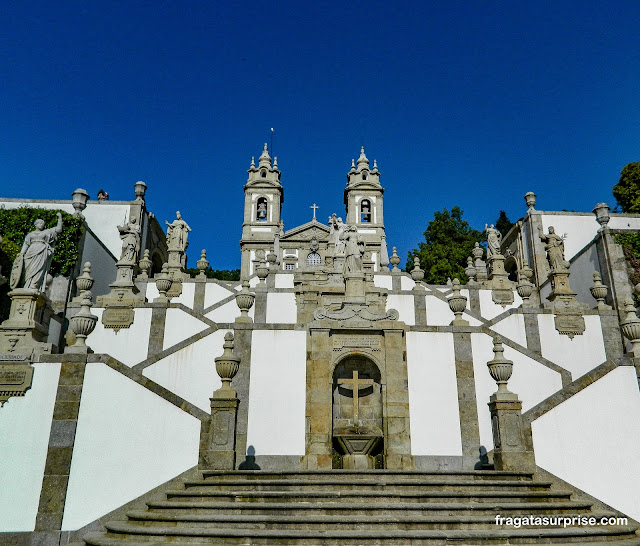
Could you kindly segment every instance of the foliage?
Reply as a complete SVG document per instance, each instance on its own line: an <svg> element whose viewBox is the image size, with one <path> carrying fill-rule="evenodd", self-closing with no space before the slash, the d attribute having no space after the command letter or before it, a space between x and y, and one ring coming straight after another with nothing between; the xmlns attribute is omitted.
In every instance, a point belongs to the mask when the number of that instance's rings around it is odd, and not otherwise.
<svg viewBox="0 0 640 546"><path fill-rule="evenodd" d="M61 275L70 275L75 267L79 257L78 244L82 234L82 220L63 211L24 207L13 209L0 209L0 234L3 238L2 249L9 263L7 270L2 262L2 269L6 276L10 271L11 264L20 250L25 237L30 232L35 230L34 223L36 219L40 218L44 220L46 229L53 227L57 224L57 212L62 212L63 229L57 238L49 272L52 276Z"/></svg>
<svg viewBox="0 0 640 546"><path fill-rule="evenodd" d="M205 271L206 278L209 278L227 281L240 281L240 269L228 270L214 270L210 265ZM193 277L199 275L199 270L196 268L186 268L184 271Z"/></svg>
<svg viewBox="0 0 640 546"><path fill-rule="evenodd" d="M407 272L413 269L413 261L416 256L420 259L421 268L425 271L425 282L432 284L445 284L448 278L458 278L462 283L466 283L468 279L464 272L467 257L470 255L475 243L486 240L486 236L481 232L471 228L467 222L462 219L463 210L456 206L449 211L445 208L442 212L436 211L424 234L426 242L420 242L418 248L409 252L406 268Z"/></svg>
<svg viewBox="0 0 640 546"><path fill-rule="evenodd" d="M507 216L505 211L501 210L498 219L495 224L495 228L500 232L503 237L506 235L514 224L514 223L509 220Z"/></svg>
<svg viewBox="0 0 640 546"><path fill-rule="evenodd" d="M640 214L640 162L633 162L627 164L622 170L620 176L619 181L612 189L614 195L622 212Z"/></svg>
<svg viewBox="0 0 640 546"><path fill-rule="evenodd" d="M636 233L619 233L614 236L614 241L622 246L625 257L630 268L629 279L634 286L640 282L640 234Z"/></svg>

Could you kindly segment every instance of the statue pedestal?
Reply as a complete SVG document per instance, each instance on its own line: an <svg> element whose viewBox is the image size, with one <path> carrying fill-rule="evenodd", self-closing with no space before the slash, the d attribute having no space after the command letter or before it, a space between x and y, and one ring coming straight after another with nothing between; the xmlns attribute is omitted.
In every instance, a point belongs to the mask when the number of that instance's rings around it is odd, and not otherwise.
<svg viewBox="0 0 640 546"><path fill-rule="evenodd" d="M490 267L490 274L488 280L484 283L486 287L492 289L492 298L495 303L504 306L512 304L514 301L513 288L514 290L514 283L508 279L508 275L504 267L505 258L500 254L496 254L489 257L488 260Z"/></svg>
<svg viewBox="0 0 640 546"><path fill-rule="evenodd" d="M563 270L553 270L549 275L552 285L552 291L548 297L549 303L545 303L544 307L552 309L555 313L555 326L557 331L562 335L566 335L571 339L576 335L582 335L586 329L582 311L587 308L586 304L582 304L576 300L576 293L572 291L569 281L570 270L561 269Z"/></svg>
<svg viewBox="0 0 640 546"><path fill-rule="evenodd" d="M108 307L112 306L121 307L132 307L139 303L143 303L145 299L144 295L140 293L133 280L134 270L136 266L134 262L124 261L121 260L116 263L117 271L116 280L110 284L111 290L108 294L97 297L97 307Z"/></svg>
<svg viewBox="0 0 640 546"><path fill-rule="evenodd" d="M51 353L53 344L46 342L48 334L48 324L50 315L46 315L48 310L52 314L47 297L36 289L17 288L8 293L12 301L9 318L3 322L0 328L0 352L14 352L24 349L37 349L42 352Z"/></svg>
<svg viewBox="0 0 640 546"><path fill-rule="evenodd" d="M168 272L170 277L173 281L172 285L167 293L167 297L171 298L178 297L182 292L182 280L189 276L184 272L182 260L184 255L183 251L170 249L168 252L169 256L168 261Z"/></svg>
<svg viewBox="0 0 640 546"><path fill-rule="evenodd" d="M236 397L224 398L217 398L215 393L211 400L211 414L210 418L202 422L201 428L199 462L199 467L203 469L216 470L234 470L236 459L236 437L237 413L239 401Z"/></svg>
<svg viewBox="0 0 640 546"><path fill-rule="evenodd" d="M345 302L354 303L365 303L365 274L362 272L355 272L353 273L345 273L344 277L345 279Z"/></svg>

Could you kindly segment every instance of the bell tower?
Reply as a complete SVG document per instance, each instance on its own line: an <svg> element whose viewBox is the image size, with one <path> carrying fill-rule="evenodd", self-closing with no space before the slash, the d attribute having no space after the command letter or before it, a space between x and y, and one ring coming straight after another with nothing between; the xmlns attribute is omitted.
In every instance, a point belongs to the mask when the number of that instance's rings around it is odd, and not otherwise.
<svg viewBox="0 0 640 546"><path fill-rule="evenodd" d="M257 250L273 251L275 236L280 233L281 225L281 208L284 201L284 194L280 179L281 173L277 166L277 158L274 158L273 165L265 142L263 151L259 158L257 168L253 156L248 171L248 180L244 187L245 198L242 237L240 242L242 255L241 275L249 277L253 272L253 262Z"/></svg>
<svg viewBox="0 0 640 546"><path fill-rule="evenodd" d="M357 163L352 159L351 168L347 175L347 185L344 191L344 202L346 209L346 223L355 226L366 244L367 250L372 251L372 258L375 263L388 264L386 245L383 241L385 231L383 217L383 197L384 189L380 183L380 174L375 159L372 168L362 146Z"/></svg>

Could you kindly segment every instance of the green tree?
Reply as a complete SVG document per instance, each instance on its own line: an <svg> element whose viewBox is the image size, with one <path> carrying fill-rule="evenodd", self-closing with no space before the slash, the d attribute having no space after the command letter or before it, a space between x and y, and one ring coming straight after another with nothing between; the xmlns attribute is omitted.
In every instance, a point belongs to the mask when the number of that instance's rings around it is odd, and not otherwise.
<svg viewBox="0 0 640 546"><path fill-rule="evenodd" d="M503 238L509 231L514 224L514 223L509 220L507 216L505 211L501 210L499 216L498 220L496 221L495 228L502 234Z"/></svg>
<svg viewBox="0 0 640 546"><path fill-rule="evenodd" d="M620 175L619 182L612 188L613 194L622 212L640 214L640 162L633 162L627 164L622 170Z"/></svg>
<svg viewBox="0 0 640 546"><path fill-rule="evenodd" d="M240 269L228 270L214 270L210 265L205 271L206 278L209 278L227 281L240 281ZM186 268L185 272L189 274L193 277L197 276L199 274L199 270L196 268Z"/></svg>
<svg viewBox="0 0 640 546"><path fill-rule="evenodd" d="M445 284L448 278L458 278L464 284L468 279L464 272L467 258L470 254L476 242L484 241L486 237L483 233L470 227L468 223L462 219L463 210L456 206L449 211L445 208L442 212L436 211L424 234L425 242L419 243L418 248L409 252L406 267L407 272L411 270L416 256L420 259L421 267L425 272L425 282L432 284Z"/></svg>

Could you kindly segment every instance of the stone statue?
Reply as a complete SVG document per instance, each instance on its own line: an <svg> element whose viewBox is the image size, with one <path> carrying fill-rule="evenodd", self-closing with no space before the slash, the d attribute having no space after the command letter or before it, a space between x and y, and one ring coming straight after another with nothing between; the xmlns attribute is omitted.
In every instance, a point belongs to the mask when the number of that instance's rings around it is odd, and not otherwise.
<svg viewBox="0 0 640 546"><path fill-rule="evenodd" d="M188 245L187 241L188 233L191 229L187 223L182 218L181 214L178 210L176 213L176 219L170 225L166 220L165 223L168 226L167 231L167 242L168 250L177 250L182 252L186 251Z"/></svg>
<svg viewBox="0 0 640 546"><path fill-rule="evenodd" d="M337 217L334 212L330 218L329 216L329 224L331 228L329 243L334 243L335 247L334 256L340 254L344 253L345 248L345 244L341 237L345 230L346 225L343 222L341 217Z"/></svg>
<svg viewBox="0 0 640 546"><path fill-rule="evenodd" d="M500 254L500 247L502 240L502 234L496 229L495 229L493 223L488 227L486 223L484 231L487 233L487 240L488 244L487 249L487 259Z"/></svg>
<svg viewBox="0 0 640 546"><path fill-rule="evenodd" d="M343 232L340 236L340 240L344 241L345 249L345 260L343 270L343 274L352 273L357 273L362 272L362 257L364 253L364 243L360 238L355 226L351 225L346 225Z"/></svg>
<svg viewBox="0 0 640 546"><path fill-rule="evenodd" d="M41 219L36 219L35 224L36 230L27 234L20 252L14 262L9 286L13 289L20 287L44 292L46 275L49 268L57 236L62 230L62 216L59 211L57 215L58 219L56 227L44 230L45 222Z"/></svg>
<svg viewBox="0 0 640 546"><path fill-rule="evenodd" d="M547 252L547 258L552 271L569 269L570 263L565 260L564 253L564 243L563 238L556 234L553 226L549 226L549 233L545 235L542 231L542 227L538 225L539 237L545 244L545 248Z"/></svg>
<svg viewBox="0 0 640 546"><path fill-rule="evenodd" d="M135 217L121 226L117 226L122 242L122 249L120 261L136 262L140 246L141 228Z"/></svg>

